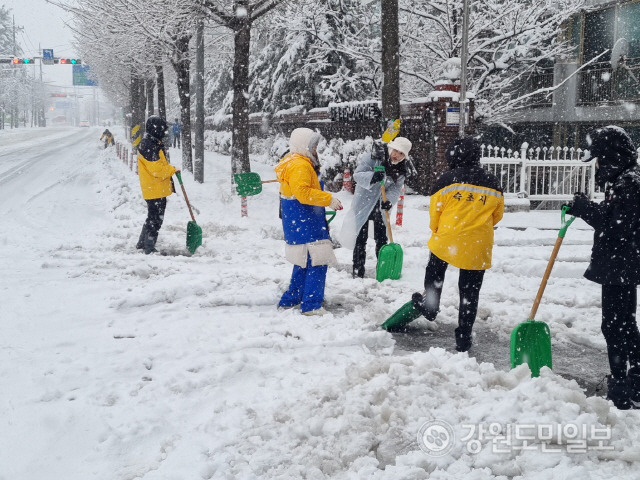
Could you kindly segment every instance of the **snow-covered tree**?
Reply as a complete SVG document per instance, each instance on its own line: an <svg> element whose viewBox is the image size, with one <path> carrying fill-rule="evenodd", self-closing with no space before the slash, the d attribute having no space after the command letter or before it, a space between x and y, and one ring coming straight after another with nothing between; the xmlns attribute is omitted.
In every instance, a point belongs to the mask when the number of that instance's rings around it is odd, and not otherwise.
<svg viewBox="0 0 640 480"><path fill-rule="evenodd" d="M325 106L329 103L372 98L377 96L379 88L379 64L360 52L366 51L375 52L379 47L379 15L375 8L358 0L304 0L287 6L271 18L266 28L259 30L256 42L258 54L251 70L252 85L250 90L253 110L273 112L296 105L302 105L308 108Z"/></svg>
<svg viewBox="0 0 640 480"><path fill-rule="evenodd" d="M231 2L224 0L203 0L204 4L215 21L231 30L234 36L233 87L233 93L232 108L233 112L232 141L232 172L243 172L250 171L249 154L249 93L250 79L249 75L250 59L251 31L256 21L263 17L285 0L235 0Z"/></svg>
<svg viewBox="0 0 640 480"><path fill-rule="evenodd" d="M523 106L527 102L517 97L517 85L539 69L553 64L553 59L568 52L572 47L561 41L563 23L583 8L585 0L470 0L471 11L469 32L468 87L475 95L477 113L488 121L498 121L512 110ZM462 0L434 0L427 2L416 2L412 0L400 0L401 16L402 92L404 97L420 97L431 91L436 84L446 76L444 69L452 64L448 60L460 56L462 15Z"/></svg>
<svg viewBox="0 0 640 480"><path fill-rule="evenodd" d="M9 55L17 53L13 51L13 40L12 27L11 14L9 9L4 6L0 6L0 55Z"/></svg>
<svg viewBox="0 0 640 480"><path fill-rule="evenodd" d="M197 23L204 17L203 2L199 0L120 0L106 4L100 0L85 0L76 6L69 4L61 5L72 12L80 22L81 27L77 31L84 44L89 44L95 53L101 53L112 61L114 53L120 55L120 61L131 68L131 105L133 114L146 109L134 108L137 99L146 98L145 92L150 79L155 79L157 68L167 59L175 71L179 98L182 127L182 168L192 172L190 78L190 41L195 31ZM103 75L108 71L104 64L101 68ZM106 47L99 43L106 42ZM93 59L99 61L94 54Z"/></svg>

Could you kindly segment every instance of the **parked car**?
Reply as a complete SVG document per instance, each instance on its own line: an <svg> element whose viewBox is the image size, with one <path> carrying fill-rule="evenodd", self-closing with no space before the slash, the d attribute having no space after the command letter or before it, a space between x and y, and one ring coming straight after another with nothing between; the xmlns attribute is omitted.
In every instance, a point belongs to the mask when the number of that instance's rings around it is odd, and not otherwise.
<svg viewBox="0 0 640 480"><path fill-rule="evenodd" d="M90 127L90 122L87 120L83 120L79 122L79 126L82 127Z"/></svg>

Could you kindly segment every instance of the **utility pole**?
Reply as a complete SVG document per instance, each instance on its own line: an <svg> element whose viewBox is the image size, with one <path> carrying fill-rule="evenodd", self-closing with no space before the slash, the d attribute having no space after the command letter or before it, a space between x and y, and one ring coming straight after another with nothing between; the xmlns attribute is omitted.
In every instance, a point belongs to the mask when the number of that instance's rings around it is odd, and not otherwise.
<svg viewBox="0 0 640 480"><path fill-rule="evenodd" d="M460 108L459 125L459 136L463 137L465 133L466 107L467 70L468 48L469 13L469 0L463 0L463 14L461 48L461 71L459 101Z"/></svg>
<svg viewBox="0 0 640 480"><path fill-rule="evenodd" d="M399 36L398 13L398 0L381 0L381 22L382 44L382 65L383 75L382 98L382 113L384 125L382 129L386 128L388 122L400 118L400 94L399 71Z"/></svg>
<svg viewBox="0 0 640 480"><path fill-rule="evenodd" d="M195 94L196 98L195 125L195 135L194 150L195 155L194 162L194 178L198 183L203 183L204 179L204 21L201 17L199 21L196 32L196 53Z"/></svg>

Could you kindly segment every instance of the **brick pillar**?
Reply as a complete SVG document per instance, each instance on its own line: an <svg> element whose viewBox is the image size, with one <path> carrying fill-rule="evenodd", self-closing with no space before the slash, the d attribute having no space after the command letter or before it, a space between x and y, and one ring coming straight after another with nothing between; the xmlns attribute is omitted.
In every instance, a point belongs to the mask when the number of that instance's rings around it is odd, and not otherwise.
<svg viewBox="0 0 640 480"><path fill-rule="evenodd" d="M425 121L430 123L431 136L429 146L428 171L424 173L427 186L425 194L430 194L432 186L441 174L449 169L445 157L446 149L459 134L459 119L460 111L459 96L460 84L444 84L437 85L435 90L429 95L431 101L425 112ZM465 134L472 134L475 130L475 124L473 119L474 109L474 100L469 98L469 117L465 124Z"/></svg>

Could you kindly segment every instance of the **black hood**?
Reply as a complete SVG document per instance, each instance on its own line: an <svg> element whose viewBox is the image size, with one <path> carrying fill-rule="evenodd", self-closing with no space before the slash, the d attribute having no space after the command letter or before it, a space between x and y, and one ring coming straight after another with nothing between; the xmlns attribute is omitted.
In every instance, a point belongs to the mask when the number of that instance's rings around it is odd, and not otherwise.
<svg viewBox="0 0 640 480"><path fill-rule="evenodd" d="M156 161L160 159L159 151L163 151L164 154L164 147L161 141L151 136L147 133L145 133L141 142L138 148L139 153L148 161Z"/></svg>
<svg viewBox="0 0 640 480"><path fill-rule="evenodd" d="M595 178L596 182L600 187L604 187L606 183L611 183L625 171L637 165L637 151L633 142L624 129L614 126L609 126L596 129L590 132L587 137L589 156L585 159L590 160L597 159L598 167Z"/></svg>
<svg viewBox="0 0 640 480"><path fill-rule="evenodd" d="M168 129L168 125L165 120L158 116L154 115L149 117L146 122L145 128L146 134L156 139L161 140L163 139Z"/></svg>
<svg viewBox="0 0 640 480"><path fill-rule="evenodd" d="M447 149L446 154L446 159L450 169L455 169L461 167L468 167L480 165L481 153L480 143L473 137L469 136L465 136L454 140Z"/></svg>

